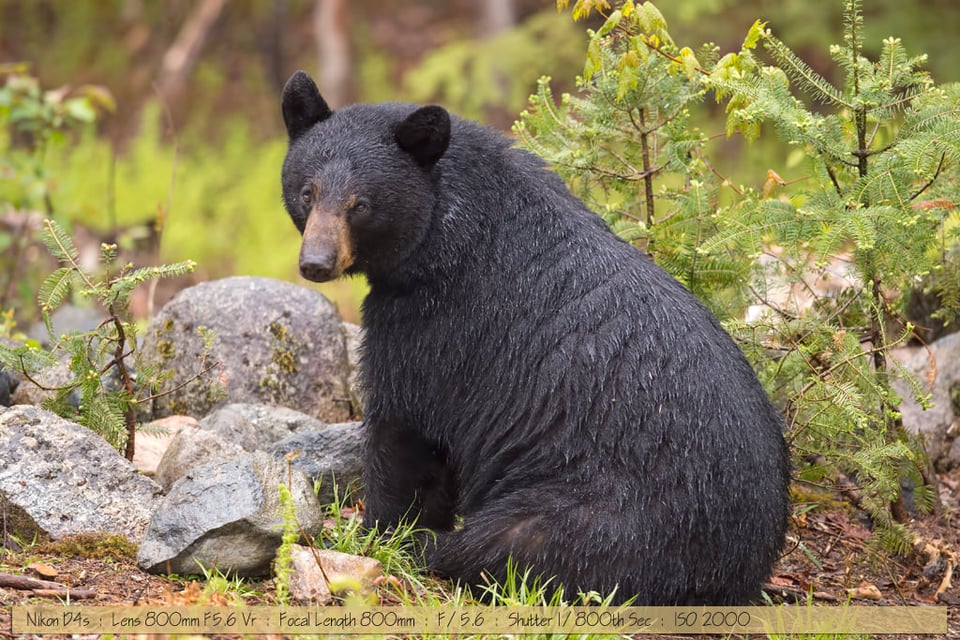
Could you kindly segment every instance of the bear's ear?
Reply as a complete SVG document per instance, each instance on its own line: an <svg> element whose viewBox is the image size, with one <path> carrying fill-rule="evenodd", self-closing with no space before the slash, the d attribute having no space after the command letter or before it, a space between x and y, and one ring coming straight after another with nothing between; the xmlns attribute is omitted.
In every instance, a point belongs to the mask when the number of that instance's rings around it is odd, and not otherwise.
<svg viewBox="0 0 960 640"><path fill-rule="evenodd" d="M395 132L395 138L400 148L410 154L420 166L428 167L435 163L446 152L450 139L451 123L449 113L440 106L426 106L415 111L399 125Z"/></svg>
<svg viewBox="0 0 960 640"><path fill-rule="evenodd" d="M314 81L305 71L297 70L288 80L283 90L281 103L283 118L291 141L296 140L315 124L328 118L333 113L322 97Z"/></svg>

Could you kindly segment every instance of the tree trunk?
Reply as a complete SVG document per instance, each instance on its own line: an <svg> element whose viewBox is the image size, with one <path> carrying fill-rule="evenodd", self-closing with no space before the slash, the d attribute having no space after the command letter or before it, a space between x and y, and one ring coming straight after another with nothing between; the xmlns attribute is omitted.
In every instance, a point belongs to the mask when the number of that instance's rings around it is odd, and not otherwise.
<svg viewBox="0 0 960 640"><path fill-rule="evenodd" d="M202 0L183 24L176 39L163 56L160 73L157 84L161 98L168 104L174 101L183 90L190 75L206 43L210 33L222 14L226 0Z"/></svg>
<svg viewBox="0 0 960 640"><path fill-rule="evenodd" d="M286 20L288 4L287 0L274 0L269 19L262 30L259 45L265 68L265 74L274 92L280 95L290 71L285 68L285 53L283 44L287 34Z"/></svg>
<svg viewBox="0 0 960 640"><path fill-rule="evenodd" d="M478 33L481 39L490 39L513 28L516 24L516 13L515 0L488 0L478 3L479 14L478 19ZM487 104L484 110L486 121L494 126L506 129L510 126L516 116L506 104L509 94L510 80L506 72L497 65L492 72L492 81L498 89L499 99L496 104Z"/></svg>
<svg viewBox="0 0 960 640"><path fill-rule="evenodd" d="M508 30L516 24L516 9L514 0L488 0L479 4L481 11L479 30L481 38L488 38Z"/></svg>
<svg viewBox="0 0 960 640"><path fill-rule="evenodd" d="M349 103L353 100L353 63L350 39L349 20L349 9L346 0L316 0L314 7L314 31L317 47L319 73L318 78L319 87L327 103L334 109Z"/></svg>

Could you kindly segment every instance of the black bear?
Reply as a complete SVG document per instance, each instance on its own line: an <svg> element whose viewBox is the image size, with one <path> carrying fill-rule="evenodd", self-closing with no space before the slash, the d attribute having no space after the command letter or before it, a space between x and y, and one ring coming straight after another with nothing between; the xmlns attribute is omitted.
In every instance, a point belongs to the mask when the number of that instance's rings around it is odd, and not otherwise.
<svg viewBox="0 0 960 640"><path fill-rule="evenodd" d="M789 464L780 418L739 349L707 309L677 281L615 235L536 157L513 146L505 136L432 105L362 104L331 111L308 74L297 72L288 81L282 94L282 112L290 142L281 177L285 207L303 236L298 265L304 278L318 282L362 272L371 286L362 308L361 378L366 394L365 522L384 529L410 518L437 533L437 543L426 551L427 565L439 574L474 585L504 578L508 561L574 593L592 590L640 605L741 604L757 599L783 544L788 508Z"/></svg>

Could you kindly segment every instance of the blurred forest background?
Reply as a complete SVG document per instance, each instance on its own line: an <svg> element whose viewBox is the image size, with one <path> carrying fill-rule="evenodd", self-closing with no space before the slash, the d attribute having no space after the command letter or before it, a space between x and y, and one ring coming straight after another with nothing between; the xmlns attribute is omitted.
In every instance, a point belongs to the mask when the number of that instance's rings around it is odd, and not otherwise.
<svg viewBox="0 0 960 640"><path fill-rule="evenodd" d="M279 107L279 94L288 75L300 67L313 74L332 107L360 101L437 102L458 113L508 131L544 74L552 77L555 91L571 91L583 66L587 30L603 20L572 22L569 12L558 13L555 0L402 0L386 3L363 0L167 0L159 3L140 0L0 0L0 86L14 73L34 77L54 101L84 90L99 111L95 118L78 113L80 126L42 144L11 135L0 151L0 310L14 309L20 323L36 319L35 287L52 268L29 235L43 217L54 216L97 255L101 240L115 242L140 265L192 259L199 264L194 281L243 273L299 281L296 265L299 237L281 207L279 174L286 143ZM677 42L693 46L714 41L723 52L737 49L748 26L760 17L817 70L833 79L834 69L825 51L841 34L841 3L794 0L664 0L658 3ZM865 3L866 42L879 49L882 38L896 34L912 54L928 53L930 71L938 84L960 80L955 38L960 31L960 4L955 0L871 0ZM748 157L742 139L725 142L723 174L746 183L761 184L768 168L783 166L782 148L756 141ZM356 322L364 285L360 279L320 287L336 301L345 318ZM723 132L723 107L717 107L716 123L704 123L707 131ZM152 302L158 306L173 292L160 290ZM151 306L143 300L136 312L148 315ZM17 149L30 153L17 161Z"/></svg>

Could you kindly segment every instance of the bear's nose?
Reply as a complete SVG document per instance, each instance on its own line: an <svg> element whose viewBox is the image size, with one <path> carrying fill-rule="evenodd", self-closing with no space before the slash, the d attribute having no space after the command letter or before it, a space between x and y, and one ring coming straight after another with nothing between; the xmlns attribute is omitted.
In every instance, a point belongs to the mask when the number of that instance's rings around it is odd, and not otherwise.
<svg viewBox="0 0 960 640"><path fill-rule="evenodd" d="M318 253L301 254L299 262L299 267L301 275L306 279L315 282L324 282L328 281L332 278L335 262L333 255L328 252Z"/></svg>

